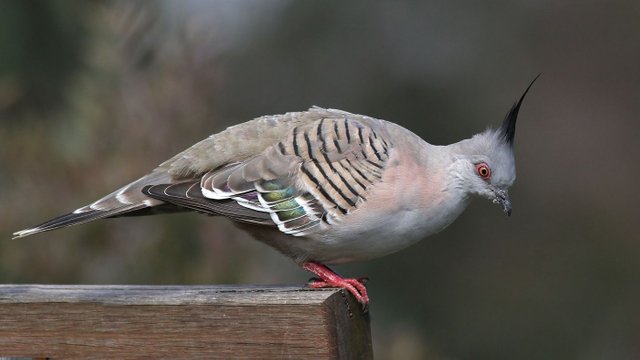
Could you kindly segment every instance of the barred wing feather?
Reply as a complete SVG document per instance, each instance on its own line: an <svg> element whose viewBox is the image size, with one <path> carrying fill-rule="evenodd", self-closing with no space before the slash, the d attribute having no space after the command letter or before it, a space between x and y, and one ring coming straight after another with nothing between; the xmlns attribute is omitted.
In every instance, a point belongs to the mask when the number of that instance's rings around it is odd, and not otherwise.
<svg viewBox="0 0 640 360"><path fill-rule="evenodd" d="M382 121L341 111L312 107L309 111L262 117L227 129L206 139L168 160L147 175L91 204L32 228L13 233L15 238L104 218L141 215L191 210L228 217L235 221L276 227L284 233L296 236L303 236L338 223L367 200L368 193L381 180L392 146Z"/></svg>
<svg viewBox="0 0 640 360"><path fill-rule="evenodd" d="M284 233L296 236L302 236L338 222L364 202L371 187L381 180L384 168L389 155L390 143L370 127L347 117L321 118L309 124L294 128L286 138L266 149L263 153L244 162L236 163L203 175L200 183L204 197L217 201L232 199L242 206L255 211L269 214L273 223Z"/></svg>

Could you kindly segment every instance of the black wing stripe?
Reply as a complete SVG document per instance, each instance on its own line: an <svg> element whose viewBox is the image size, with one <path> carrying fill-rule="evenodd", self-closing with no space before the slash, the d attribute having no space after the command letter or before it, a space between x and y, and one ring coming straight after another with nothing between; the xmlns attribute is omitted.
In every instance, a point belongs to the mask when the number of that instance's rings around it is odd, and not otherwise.
<svg viewBox="0 0 640 360"><path fill-rule="evenodd" d="M346 134L347 143L351 144L351 139L349 125L349 120L346 116L344 119L345 132Z"/></svg>
<svg viewBox="0 0 640 360"><path fill-rule="evenodd" d="M352 199L345 195L341 188L329 177L327 173L314 154L310 139L307 133L305 131L304 135L304 139L307 144L308 152L312 161L312 163L326 181L344 200L348 205L354 207L356 203ZM326 162L329 164L331 162Z"/></svg>
<svg viewBox="0 0 640 360"><path fill-rule="evenodd" d="M346 214L347 210L339 205L336 201L324 188L319 182L317 178L304 166L302 165L301 170L306 177L315 185L315 187L327 201L334 205L341 213Z"/></svg>
<svg viewBox="0 0 640 360"><path fill-rule="evenodd" d="M342 163L343 162L339 162L338 164L343 170L344 171L349 174L354 181L365 191L367 190L367 188L355 175L349 167L345 167ZM361 197L364 199L364 196L362 195L358 195Z"/></svg>
<svg viewBox="0 0 640 360"><path fill-rule="evenodd" d="M322 148L325 150L321 152L324 159L324 161L329 167L331 171L337 175L342 183L354 196L365 198L356 191L344 177L342 173L336 169L331 161L328 156L327 151L326 141L323 135L322 128L324 117L318 126L317 135L320 140L322 144ZM355 203L351 199L347 199L341 190L336 189L340 194L351 206L355 206ZM321 166L315 160L317 167Z"/></svg>
<svg viewBox="0 0 640 360"><path fill-rule="evenodd" d="M363 179L371 184L371 185L374 184L374 181L373 181L366 176L363 172L348 159L346 159L347 163L348 163L350 168L354 169L359 176Z"/></svg>
<svg viewBox="0 0 640 360"><path fill-rule="evenodd" d="M327 146L325 138L322 130L325 119L326 118L322 118L317 126L317 130L316 134L318 139L321 141L322 145L322 153L325 154L327 153Z"/></svg>
<svg viewBox="0 0 640 360"><path fill-rule="evenodd" d="M298 128L297 127L293 129L293 147L294 153L296 156L300 156L300 150L298 144L297 136L297 132Z"/></svg>
<svg viewBox="0 0 640 360"><path fill-rule="evenodd" d="M283 155L287 155L287 152L285 146L282 142L279 142L278 145L280 151Z"/></svg>
<svg viewBox="0 0 640 360"><path fill-rule="evenodd" d="M383 160L378 149L376 147L374 141L370 136L369 139L369 144L378 160L382 162Z"/></svg>
<svg viewBox="0 0 640 360"><path fill-rule="evenodd" d="M383 169L384 167L381 165L368 159L365 161L370 164L379 169Z"/></svg>

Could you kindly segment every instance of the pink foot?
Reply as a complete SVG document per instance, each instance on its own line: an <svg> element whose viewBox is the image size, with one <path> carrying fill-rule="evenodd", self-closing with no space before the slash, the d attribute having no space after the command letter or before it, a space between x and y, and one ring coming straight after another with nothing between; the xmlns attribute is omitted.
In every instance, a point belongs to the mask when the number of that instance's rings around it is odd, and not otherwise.
<svg viewBox="0 0 640 360"><path fill-rule="evenodd" d="M307 262L302 265L302 268L317 275L322 280L313 281L308 285L312 288L324 288L331 287L344 288L354 295L355 298L366 307L368 305L369 301L366 288L364 285L365 278L354 279L352 278L343 278L330 269L326 266L315 262Z"/></svg>

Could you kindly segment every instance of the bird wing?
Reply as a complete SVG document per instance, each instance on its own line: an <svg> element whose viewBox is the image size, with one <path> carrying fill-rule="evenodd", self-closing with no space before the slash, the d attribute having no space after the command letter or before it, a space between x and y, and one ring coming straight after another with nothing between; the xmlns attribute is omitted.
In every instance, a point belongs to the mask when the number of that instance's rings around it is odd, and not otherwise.
<svg viewBox="0 0 640 360"><path fill-rule="evenodd" d="M250 121L230 127L225 130L210 136L164 162L150 173L86 206L80 208L70 213L56 217L34 227L18 231L13 234L14 239L28 236L42 232L105 218L182 211L189 210L145 195L142 191L147 185L180 183L188 180L199 179L204 173L234 161L245 159L260 153L292 128L313 119L313 115L309 112L295 112L278 115L260 117Z"/></svg>
<svg viewBox="0 0 640 360"><path fill-rule="evenodd" d="M304 235L319 225L334 224L363 202L372 186L380 181L391 146L388 136L379 120L340 111L312 107L309 111L262 117L231 127L200 142L163 163L152 172L91 204L31 228L14 233L15 238L104 218L192 210L228 217L236 221L276 226L283 232L294 235Z"/></svg>
<svg viewBox="0 0 640 360"><path fill-rule="evenodd" d="M366 200L369 192L374 185L381 181L391 146L385 131L377 120L340 112L319 112L319 118L314 121L295 127L286 135L259 154L241 162L232 163L206 173L202 176L198 187L191 183L190 187L181 187L181 191L167 191L164 184L146 188L142 191L149 197L193 209L227 216L237 221L256 223L256 218L260 218L261 224L266 224L258 214L269 214L272 224L286 234L302 236L339 222ZM230 199L240 206L223 213L216 205L209 209L207 204L216 204L224 200L228 205Z"/></svg>

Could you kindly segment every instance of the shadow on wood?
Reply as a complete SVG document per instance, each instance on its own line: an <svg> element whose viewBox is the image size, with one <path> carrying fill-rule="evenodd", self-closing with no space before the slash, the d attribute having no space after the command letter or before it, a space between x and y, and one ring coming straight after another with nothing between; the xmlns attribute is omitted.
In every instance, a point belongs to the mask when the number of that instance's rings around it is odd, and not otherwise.
<svg viewBox="0 0 640 360"><path fill-rule="evenodd" d="M93 286L49 285L0 285L0 357L101 358L105 357L114 358L166 357L183 358L206 357L211 358L366 359L372 358L371 336L368 317L351 295L339 289L309 289L296 287L220 286L139 286L97 285Z"/></svg>

